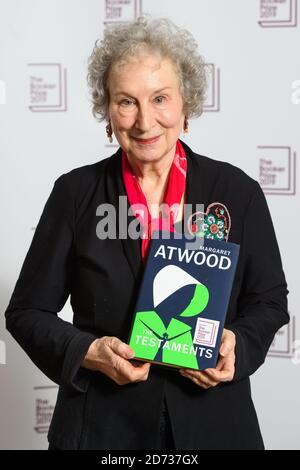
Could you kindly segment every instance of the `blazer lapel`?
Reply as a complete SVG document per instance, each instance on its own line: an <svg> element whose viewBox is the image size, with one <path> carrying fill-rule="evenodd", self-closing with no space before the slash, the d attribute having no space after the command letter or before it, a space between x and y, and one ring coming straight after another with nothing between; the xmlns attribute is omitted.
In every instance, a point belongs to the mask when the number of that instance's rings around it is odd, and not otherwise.
<svg viewBox="0 0 300 470"><path fill-rule="evenodd" d="M206 204L204 197L207 188L206 187L205 177L206 177L204 169L201 164L201 159L195 158L194 153L189 146L180 140L181 143L185 151L187 159L187 169L186 188L186 192L185 203L191 205L191 214L195 213L197 209L197 205L202 204ZM184 220L185 224L188 220ZM205 210L205 206L203 209Z"/></svg>
<svg viewBox="0 0 300 470"><path fill-rule="evenodd" d="M119 217L122 224L126 229L126 238L121 238L121 241L124 253L134 276L137 280L141 274L143 266L141 256L141 242L140 238L135 240L128 237L128 227L131 222L136 221L136 218L132 215L128 215L129 207L128 199L122 177L121 154L122 151L120 147L117 152L111 157L108 167L106 181L107 199L116 209L116 231L118 239L120 226L119 225ZM120 210L120 203L119 196L126 196L126 213L122 205L122 210Z"/></svg>

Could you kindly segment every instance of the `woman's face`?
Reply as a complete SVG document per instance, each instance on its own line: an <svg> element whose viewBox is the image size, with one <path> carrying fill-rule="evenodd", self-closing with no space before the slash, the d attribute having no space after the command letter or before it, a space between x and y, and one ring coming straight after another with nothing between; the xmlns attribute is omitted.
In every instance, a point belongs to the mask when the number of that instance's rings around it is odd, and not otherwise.
<svg viewBox="0 0 300 470"><path fill-rule="evenodd" d="M118 64L111 69L108 80L109 95L110 99L108 112L114 134L120 145L127 154L129 158L142 163L158 161L174 154L176 142L183 128L184 121L183 102L179 86L179 80L173 63L168 59L153 55L148 55L131 58L124 64ZM145 139L158 138L152 142Z"/></svg>

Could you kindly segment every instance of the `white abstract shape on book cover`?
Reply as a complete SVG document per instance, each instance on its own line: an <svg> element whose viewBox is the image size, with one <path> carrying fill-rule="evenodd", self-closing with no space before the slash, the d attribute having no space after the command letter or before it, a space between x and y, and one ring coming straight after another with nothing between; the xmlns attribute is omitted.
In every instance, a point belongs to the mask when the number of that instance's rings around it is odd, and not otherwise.
<svg viewBox="0 0 300 470"><path fill-rule="evenodd" d="M199 281L182 269L175 265L168 265L161 269L156 275L153 282L153 296L154 308L155 308L168 297L181 288L187 285L194 284L199 284Z"/></svg>

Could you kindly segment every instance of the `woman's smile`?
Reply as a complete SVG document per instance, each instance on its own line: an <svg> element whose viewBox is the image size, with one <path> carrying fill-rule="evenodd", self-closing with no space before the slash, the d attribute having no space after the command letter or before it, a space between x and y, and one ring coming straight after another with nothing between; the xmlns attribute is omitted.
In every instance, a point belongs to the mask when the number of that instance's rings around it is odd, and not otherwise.
<svg viewBox="0 0 300 470"><path fill-rule="evenodd" d="M161 136L156 136L158 137L155 137L147 139L142 139L133 137L134 140L139 144L143 146L148 145L152 145L159 141L160 137Z"/></svg>

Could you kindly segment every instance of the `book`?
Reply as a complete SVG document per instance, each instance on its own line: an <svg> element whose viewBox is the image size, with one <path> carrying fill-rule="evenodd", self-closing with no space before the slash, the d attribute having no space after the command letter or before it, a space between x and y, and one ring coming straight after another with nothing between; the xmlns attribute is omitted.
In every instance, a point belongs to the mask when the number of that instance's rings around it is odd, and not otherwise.
<svg viewBox="0 0 300 470"><path fill-rule="evenodd" d="M150 242L150 246L135 309L128 342L135 352L134 360L140 360L165 366L201 370L215 367L217 362L222 333L224 325L239 254L239 245L233 243L205 238L187 238L182 233L179 239L173 234L168 233L168 240L162 232L156 232Z"/></svg>

